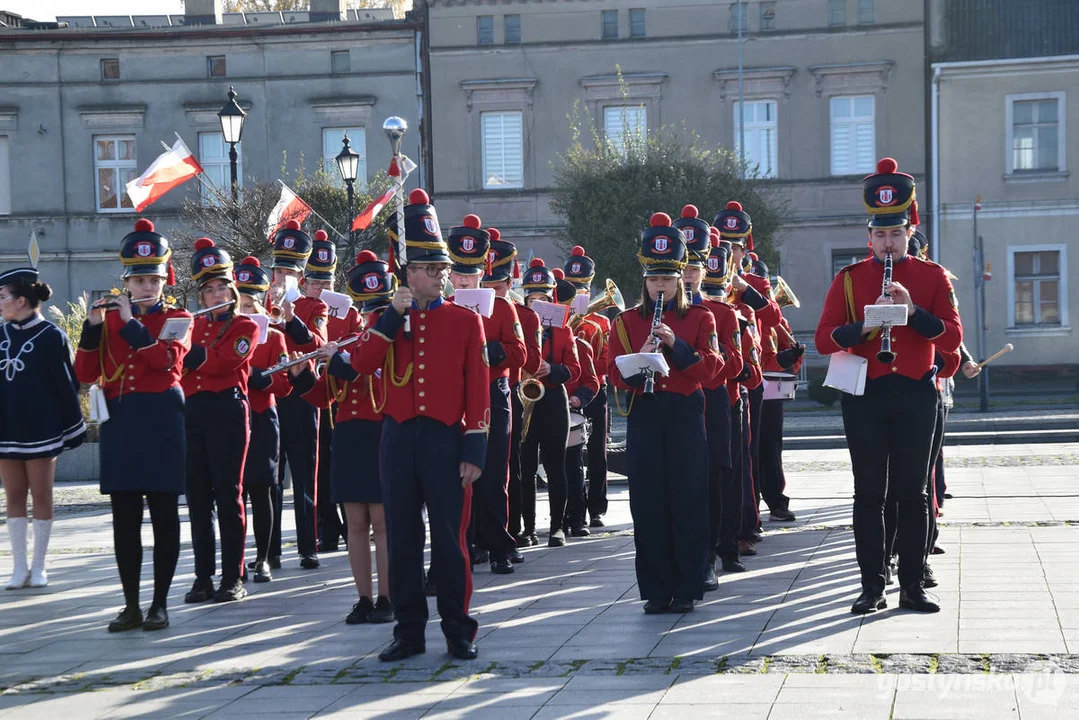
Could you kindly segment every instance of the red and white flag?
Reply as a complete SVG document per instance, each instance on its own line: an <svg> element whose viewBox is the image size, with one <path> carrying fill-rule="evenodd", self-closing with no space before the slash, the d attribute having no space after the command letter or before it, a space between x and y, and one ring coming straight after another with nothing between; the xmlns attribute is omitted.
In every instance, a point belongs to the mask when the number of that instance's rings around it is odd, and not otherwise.
<svg viewBox="0 0 1079 720"><path fill-rule="evenodd" d="M143 174L126 185L126 191L137 213L142 211L170 190L194 176L203 173L203 169L181 138L177 135L177 140L171 149L159 156L146 170Z"/></svg>
<svg viewBox="0 0 1079 720"><path fill-rule="evenodd" d="M286 185L282 183L281 197L270 213L267 223L267 231L271 243L278 230L284 227L286 222L294 219L301 224L312 212L312 208L300 198Z"/></svg>
<svg viewBox="0 0 1079 720"><path fill-rule="evenodd" d="M353 231L361 231L367 229L371 224L374 218L380 213L383 208L394 196L395 189L391 188L381 196L375 200L361 213L354 218L351 226Z"/></svg>
<svg viewBox="0 0 1079 720"><path fill-rule="evenodd" d="M392 158L387 174L391 177L402 177L402 169L403 171L403 177L402 181L407 178L410 173L417 168L417 164L405 155L400 155L401 161L399 165L396 157Z"/></svg>

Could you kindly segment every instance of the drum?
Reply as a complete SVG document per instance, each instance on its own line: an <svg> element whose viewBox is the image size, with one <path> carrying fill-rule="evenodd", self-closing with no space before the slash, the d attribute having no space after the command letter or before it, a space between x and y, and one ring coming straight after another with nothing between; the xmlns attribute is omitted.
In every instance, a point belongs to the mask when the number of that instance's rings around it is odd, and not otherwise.
<svg viewBox="0 0 1079 720"><path fill-rule="evenodd" d="M794 400L798 382L797 375L789 373L775 372L764 372L765 388L763 396L763 400Z"/></svg>
<svg viewBox="0 0 1079 720"><path fill-rule="evenodd" d="M570 428L567 446L572 447L583 445L588 441L591 430L591 421L579 412L570 411Z"/></svg>

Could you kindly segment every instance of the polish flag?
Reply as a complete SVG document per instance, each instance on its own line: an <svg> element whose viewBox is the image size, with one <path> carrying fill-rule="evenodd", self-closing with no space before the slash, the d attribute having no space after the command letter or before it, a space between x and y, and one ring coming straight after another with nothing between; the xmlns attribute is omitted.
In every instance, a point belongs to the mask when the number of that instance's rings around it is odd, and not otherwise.
<svg viewBox="0 0 1079 720"><path fill-rule="evenodd" d="M286 222L294 219L302 225L304 221L312 212L312 208L300 198L286 185L282 184L281 197L270 213L267 223L267 230L270 242L273 242L274 237L279 230L284 227Z"/></svg>
<svg viewBox="0 0 1079 720"><path fill-rule="evenodd" d="M395 189L391 188L373 202L360 214L353 220L351 227L353 231L361 231L367 229L386 204L394 197Z"/></svg>
<svg viewBox="0 0 1079 720"><path fill-rule="evenodd" d="M399 164L396 157L392 158L387 174L391 177L400 178L402 177L407 178L410 173L417 168L417 164L405 155L401 154L401 161Z"/></svg>
<svg viewBox="0 0 1079 720"><path fill-rule="evenodd" d="M204 171L182 139L178 136L171 149L159 156L146 170L143 174L126 185L126 191L137 212L141 212L168 191Z"/></svg>

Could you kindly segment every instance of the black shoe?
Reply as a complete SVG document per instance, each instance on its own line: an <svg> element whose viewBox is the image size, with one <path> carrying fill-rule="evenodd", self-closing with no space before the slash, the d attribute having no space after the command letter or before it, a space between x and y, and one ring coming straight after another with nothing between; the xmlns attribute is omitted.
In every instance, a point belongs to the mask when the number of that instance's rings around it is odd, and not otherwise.
<svg viewBox="0 0 1079 720"><path fill-rule="evenodd" d="M386 649L379 654L380 661L387 662L397 661L406 659L412 656L425 653L425 645L421 642L409 642L396 639Z"/></svg>
<svg viewBox="0 0 1079 720"><path fill-rule="evenodd" d="M887 601L883 595L872 591L863 590L852 606L851 611L852 614L866 614L887 608Z"/></svg>
<svg viewBox="0 0 1079 720"><path fill-rule="evenodd" d="M490 558L488 550L481 550L477 548L473 548L470 552L470 558L471 566L473 569L478 565L488 562Z"/></svg>
<svg viewBox="0 0 1079 720"><path fill-rule="evenodd" d="M718 590L719 586L718 579L715 572L714 561L708 564L705 570L704 590L707 592Z"/></svg>
<svg viewBox="0 0 1079 720"><path fill-rule="evenodd" d="M508 555L510 562L514 564L518 564L522 563L526 560L521 552L515 548L510 550Z"/></svg>
<svg viewBox="0 0 1079 720"><path fill-rule="evenodd" d="M942 495L944 499L953 499L953 495L950 493L946 492Z"/></svg>
<svg viewBox="0 0 1079 720"><path fill-rule="evenodd" d="M363 624L369 622L371 614L374 610L374 605L369 597L363 596L359 600L353 607L351 611L346 617L345 623L351 625Z"/></svg>
<svg viewBox="0 0 1079 720"><path fill-rule="evenodd" d="M504 557L490 560L490 569L493 574L510 574L514 572L515 568L508 557Z"/></svg>
<svg viewBox="0 0 1079 720"><path fill-rule="evenodd" d="M930 551L930 554L935 555L940 555L946 553L945 549L941 546L937 545L933 545Z"/></svg>
<svg viewBox="0 0 1079 720"><path fill-rule="evenodd" d="M565 534L560 528L551 532L549 538L548 547L560 547L565 546L566 542Z"/></svg>
<svg viewBox="0 0 1079 720"><path fill-rule="evenodd" d="M570 535L574 537L585 537L590 536L590 532L586 526L582 525L575 525L570 528Z"/></svg>
<svg viewBox="0 0 1079 720"><path fill-rule="evenodd" d="M320 562L317 555L305 555L301 557L300 564L301 568L306 569L315 569L320 567Z"/></svg>
<svg viewBox="0 0 1079 720"><path fill-rule="evenodd" d="M727 557L721 559L721 567L724 572L732 572L739 573L746 572L746 568L742 562L736 557Z"/></svg>
<svg viewBox="0 0 1079 720"><path fill-rule="evenodd" d="M739 554L741 556L755 556L758 554L754 547L753 542L746 540L742 540L738 542Z"/></svg>
<svg viewBox="0 0 1079 720"><path fill-rule="evenodd" d="M894 559L890 559L886 562L885 571L885 581L886 585L893 585L895 582L895 577L897 573L897 564Z"/></svg>
<svg viewBox="0 0 1079 720"><path fill-rule="evenodd" d="M373 610L367 618L367 623L378 624L388 623L395 621L395 615L392 603L387 597L379 595L375 603Z"/></svg>
<svg viewBox="0 0 1079 720"><path fill-rule="evenodd" d="M695 601L691 599L687 600L674 599L669 606L669 612L681 614L687 613L693 611L695 605Z"/></svg>
<svg viewBox="0 0 1079 720"><path fill-rule="evenodd" d="M473 642L462 640L455 640L447 639L447 650L453 657L463 660L468 660L475 659L478 655L478 646Z"/></svg>
<svg viewBox="0 0 1079 720"><path fill-rule="evenodd" d="M274 570L281 569L281 562L279 554L278 556L270 556L267 561L270 569Z"/></svg>
<svg viewBox="0 0 1079 720"><path fill-rule="evenodd" d="M589 527L594 528L600 528L605 527L605 524L600 516L596 516L591 518L589 525Z"/></svg>
<svg viewBox="0 0 1079 720"><path fill-rule="evenodd" d="M258 565L258 560L253 560L246 563L246 568L252 570L256 569L257 563Z"/></svg>
<svg viewBox="0 0 1079 720"><path fill-rule="evenodd" d="M143 616L140 608L136 606L132 606L124 608L114 620L109 623L108 628L108 632L113 633L126 631L139 628L143 625Z"/></svg>
<svg viewBox="0 0 1079 720"><path fill-rule="evenodd" d="M938 583L930 566L926 564L923 570L923 579L922 584L923 588L931 588L936 587Z"/></svg>
<svg viewBox="0 0 1079 720"><path fill-rule="evenodd" d="M317 548L317 552L322 553L327 553L338 552L339 547L338 543L334 542L332 543L318 543Z"/></svg>
<svg viewBox="0 0 1079 720"><path fill-rule="evenodd" d="M540 544L537 534L533 532L528 535L529 545L532 546L539 546Z"/></svg>
<svg viewBox="0 0 1079 720"><path fill-rule="evenodd" d="M770 520L782 522L791 522L796 520L795 516L792 512L785 508L778 508L770 511L769 516Z"/></svg>
<svg viewBox="0 0 1079 720"><path fill-rule="evenodd" d="M184 603L199 603L209 601L214 595L214 587L211 578L196 578L190 591L184 595Z"/></svg>
<svg viewBox="0 0 1079 720"><path fill-rule="evenodd" d="M666 600L662 601L658 600L649 600L644 603L643 609L646 614L659 614L666 613L671 605L670 600Z"/></svg>
<svg viewBox="0 0 1079 720"><path fill-rule="evenodd" d="M169 620L166 608L152 605L148 611L142 625L144 631L154 631L163 629L169 627Z"/></svg>
<svg viewBox="0 0 1079 720"><path fill-rule="evenodd" d="M219 603L237 601L246 597L248 593L242 582L238 578L230 583L223 582L215 593L213 598L215 602Z"/></svg>
<svg viewBox="0 0 1079 720"><path fill-rule="evenodd" d="M908 588L901 588L899 603L899 607L925 613L935 613L940 611L939 599L934 595L927 593L921 586L912 586Z"/></svg>
<svg viewBox="0 0 1079 720"><path fill-rule="evenodd" d="M268 562L262 561L257 563L254 569L254 575L253 579L255 583L264 583L272 581L272 575Z"/></svg>

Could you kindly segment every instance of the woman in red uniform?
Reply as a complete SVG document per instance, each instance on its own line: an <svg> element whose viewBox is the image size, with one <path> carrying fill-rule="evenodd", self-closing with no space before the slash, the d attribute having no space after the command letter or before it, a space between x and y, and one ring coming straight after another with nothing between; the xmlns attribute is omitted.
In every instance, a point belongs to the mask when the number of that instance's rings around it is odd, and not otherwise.
<svg viewBox="0 0 1079 720"><path fill-rule="evenodd" d="M280 557L269 554L273 529L280 520L276 515L274 491L278 481L278 459L280 451L280 427L277 412L277 396L286 396L293 390L285 372L268 375L262 371L288 358L283 332L269 325L265 342L257 343L251 355L248 383L251 412L250 440L245 461L243 481L244 492L251 502L257 558L247 566L254 571L254 582L261 583L272 581L271 570L280 568ZM246 315L267 315L263 302L271 281L257 258L249 256L235 270L234 276L240 299L240 312Z"/></svg>
<svg viewBox="0 0 1079 720"><path fill-rule="evenodd" d="M643 232L639 258L644 274L641 305L620 314L613 323L608 373L618 387L630 393L626 447L631 510L633 518L638 586L646 613L689 612L703 596L709 537L708 517L707 444L701 383L713 379L720 359L713 315L701 306L690 304L682 284L682 273L687 263L684 237L664 212L652 215L651 226ZM618 367L617 358L628 354L662 352L670 368L669 376L656 375L651 389L643 372L626 377ZM663 293L662 317L656 325L656 306Z"/></svg>
<svg viewBox="0 0 1079 720"><path fill-rule="evenodd" d="M250 433L247 379L251 354L259 337L256 322L236 311L240 299L232 276L233 264L228 254L208 238L197 239L192 260L192 279L198 283L200 301L206 311L194 321L191 348L184 361L183 387L186 399L187 472L185 488L195 560L195 582L183 600L190 604L212 599L218 602L240 600L247 594L242 581L246 520L243 498L244 465ZM221 536L221 583L215 593L211 579L215 572L215 541L212 512L215 505Z"/></svg>
<svg viewBox="0 0 1079 720"><path fill-rule="evenodd" d="M168 626L167 599L179 554L180 534L178 495L184 492L185 462L184 395L180 387L182 365L190 344L189 330L178 339L158 339L168 319L191 322L191 315L184 310L163 304L162 287L174 283L168 241L154 230L152 221L139 219L133 232L123 238L120 254L126 293L94 303L83 329L74 369L80 382L99 383L107 402L109 418L100 425L100 491L110 496L116 559L125 598L125 608L109 626L110 633L133 629L158 630ZM154 537L153 563L154 581L153 601L144 620L138 601L142 557L141 533L144 497L150 512Z"/></svg>

